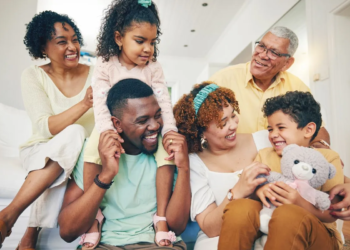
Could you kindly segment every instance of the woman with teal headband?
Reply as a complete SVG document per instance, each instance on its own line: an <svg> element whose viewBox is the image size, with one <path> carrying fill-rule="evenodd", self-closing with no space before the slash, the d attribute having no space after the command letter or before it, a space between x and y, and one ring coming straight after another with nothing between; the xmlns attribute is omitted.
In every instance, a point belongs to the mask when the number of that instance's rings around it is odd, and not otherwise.
<svg viewBox="0 0 350 250"><path fill-rule="evenodd" d="M192 196L190 216L192 221L197 221L201 230L198 235L194 250L210 250L217 249L224 208L233 199L248 198L262 181L256 180L256 176L263 173L267 174L269 170L267 166L253 161L259 150L270 145L266 131L260 131L253 134L236 134L237 127L239 122L239 107L234 94L230 89L220 87L209 81L195 86L189 94L182 97L174 107L174 114L179 132L186 136L190 157L190 166L191 190Z"/></svg>

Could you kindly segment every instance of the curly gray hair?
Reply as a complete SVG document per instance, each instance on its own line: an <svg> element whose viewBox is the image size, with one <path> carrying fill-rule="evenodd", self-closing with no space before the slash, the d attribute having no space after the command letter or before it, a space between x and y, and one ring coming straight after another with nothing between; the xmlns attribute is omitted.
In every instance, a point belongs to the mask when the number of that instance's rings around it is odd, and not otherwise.
<svg viewBox="0 0 350 250"><path fill-rule="evenodd" d="M280 26L274 27L268 31L278 37L283 38L289 39L290 43L289 42L288 52L292 57L296 51L298 47L298 38L295 33L291 30L285 27Z"/></svg>

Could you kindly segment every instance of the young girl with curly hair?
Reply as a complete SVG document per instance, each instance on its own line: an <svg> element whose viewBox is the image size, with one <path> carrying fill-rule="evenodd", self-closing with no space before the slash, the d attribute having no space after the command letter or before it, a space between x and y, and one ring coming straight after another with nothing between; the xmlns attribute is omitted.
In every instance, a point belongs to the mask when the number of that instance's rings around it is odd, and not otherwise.
<svg viewBox="0 0 350 250"><path fill-rule="evenodd" d="M102 165L97 149L99 134L110 129L115 133L115 139L123 142L112 123L112 117L106 104L106 96L110 88L121 80L129 78L139 79L151 86L161 109L164 125L161 131L157 131L142 138L143 146L154 144L160 139L159 132L163 136L170 131L177 131L170 98L161 66L157 61L157 44L159 40L160 30L160 21L156 6L151 0L115 0L106 11L98 38L97 53L98 57L92 82L94 100L95 128L88 142L84 155L85 166L83 175L88 176L89 181L84 183L85 191L94 181L104 182L97 177L101 169L96 165ZM157 189L157 212L153 219L156 232L155 243L162 246L170 246L175 234L169 231L166 221L165 215L167 204L170 198L174 174L174 163L170 161L173 157L173 153L169 152L169 156L162 163L157 162L158 166L156 183ZM96 220L89 233L84 235L81 242L83 248L90 249L97 245L100 237L101 225L103 218L102 211L98 211ZM147 122L146 118L139 122ZM117 153L115 157L121 157Z"/></svg>

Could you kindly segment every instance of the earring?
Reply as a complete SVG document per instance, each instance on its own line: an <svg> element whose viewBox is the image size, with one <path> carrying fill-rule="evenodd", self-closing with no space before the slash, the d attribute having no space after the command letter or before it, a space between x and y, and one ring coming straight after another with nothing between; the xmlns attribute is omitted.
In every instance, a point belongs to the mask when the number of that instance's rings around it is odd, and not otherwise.
<svg viewBox="0 0 350 250"><path fill-rule="evenodd" d="M46 61L47 55L48 54L43 53L43 56Z"/></svg>
<svg viewBox="0 0 350 250"><path fill-rule="evenodd" d="M201 144L201 148L204 149L208 147L208 143L207 140L202 137L201 138L200 142Z"/></svg>
<svg viewBox="0 0 350 250"><path fill-rule="evenodd" d="M121 52L121 47L123 46L119 45L119 49Z"/></svg>

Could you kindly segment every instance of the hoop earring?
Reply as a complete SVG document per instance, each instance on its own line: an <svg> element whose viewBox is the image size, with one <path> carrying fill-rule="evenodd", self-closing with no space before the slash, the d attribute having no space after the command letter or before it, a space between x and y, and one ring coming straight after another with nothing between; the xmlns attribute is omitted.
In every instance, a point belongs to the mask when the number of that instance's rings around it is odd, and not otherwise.
<svg viewBox="0 0 350 250"><path fill-rule="evenodd" d="M208 147L208 143L207 140L202 137L200 141L201 145L202 150L203 149L206 149Z"/></svg>
<svg viewBox="0 0 350 250"><path fill-rule="evenodd" d="M122 47L120 44L119 47L120 52Z"/></svg>

